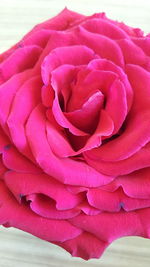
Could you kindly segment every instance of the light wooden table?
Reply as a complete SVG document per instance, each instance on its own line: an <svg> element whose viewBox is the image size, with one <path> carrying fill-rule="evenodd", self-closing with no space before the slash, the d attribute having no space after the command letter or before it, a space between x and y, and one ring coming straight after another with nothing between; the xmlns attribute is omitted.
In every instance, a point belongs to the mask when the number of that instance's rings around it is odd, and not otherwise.
<svg viewBox="0 0 150 267"><path fill-rule="evenodd" d="M0 267L48 267L60 266L65 267L67 266L72 267L79 266L124 267L130 266L137 267L150 267L150 240L148 240L136 237L128 237L117 240L109 247L100 260L91 260L87 262L81 259L72 258L67 252L60 248L39 239L28 234L15 229L5 229L0 226ZM136 27L141 27L146 33L150 32L150 0L67 0L7 0L0 0L0 52L3 52L17 41L36 24L45 20L53 16L66 6L75 11L86 14L105 11L110 18L121 20L130 25Z"/></svg>

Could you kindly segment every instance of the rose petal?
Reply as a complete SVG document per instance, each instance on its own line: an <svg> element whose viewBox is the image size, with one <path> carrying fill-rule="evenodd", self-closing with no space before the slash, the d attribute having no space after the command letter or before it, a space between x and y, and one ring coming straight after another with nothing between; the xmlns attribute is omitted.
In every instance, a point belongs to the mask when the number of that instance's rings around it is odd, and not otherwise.
<svg viewBox="0 0 150 267"><path fill-rule="evenodd" d="M57 179L67 184L82 185L87 185L91 187L101 185L110 182L114 177L109 177L102 175L89 166L83 162L79 162L71 159L62 159L58 158L53 154L51 149L48 143L45 131L46 123L45 117L43 115L44 109L39 105L31 114L27 122L26 127L26 131L29 143L33 154L37 162L44 171L48 174L53 176Z"/></svg>
<svg viewBox="0 0 150 267"><path fill-rule="evenodd" d="M13 99L15 95L18 90L27 79L28 77L28 80L32 72L31 70L27 70L23 72L15 75L6 82L0 86L0 108L1 106L0 113L0 123L1 125L7 133L9 135L8 126L6 128L5 122L6 124L7 118L8 116L11 108L11 104Z"/></svg>
<svg viewBox="0 0 150 267"><path fill-rule="evenodd" d="M113 72L118 75L122 83L123 83L126 90L126 94L128 107L128 111L129 111L132 105L133 97L133 91L131 86L128 80L128 78L123 69L116 65L112 62L108 60L104 59L96 59L92 61L88 64L89 69L90 68L93 69Z"/></svg>
<svg viewBox="0 0 150 267"><path fill-rule="evenodd" d="M74 238L81 234L82 230L79 229L71 225L68 221L62 220L61 221L57 220L53 220L45 218L42 218L31 211L28 207L24 205L20 205L10 193L2 181L0 181L0 200L1 204L0 211L0 224L6 224L8 228L9 227L14 227L32 234L42 239L49 241L58 241L63 242L70 239Z"/></svg>
<svg viewBox="0 0 150 267"><path fill-rule="evenodd" d="M115 162L113 161L123 160L128 158L135 154L138 151L146 144L150 141L150 133L149 135L150 122L149 117L150 119L150 111L144 111L134 116L131 116L128 121L127 119L126 127L123 133L119 136L113 140L112 140L100 147L91 151L87 152L87 157L93 159L106 161L110 161ZM138 126L140 125L141 127Z"/></svg>
<svg viewBox="0 0 150 267"><path fill-rule="evenodd" d="M78 227L83 230L92 234L101 240L105 242L109 242L109 243L118 238L125 236L138 235L142 236L144 235L145 225L142 225L140 219L138 215L138 211L134 212L135 211L127 212L122 211L117 213L112 213L104 212L94 216L90 216L82 214L79 215L74 218L68 220L75 226Z"/></svg>
<svg viewBox="0 0 150 267"><path fill-rule="evenodd" d="M92 132L92 131L95 127L97 124L98 117L102 107L103 106L104 96L99 90L98 92L94 93L83 105L81 109L76 110L72 112L64 112L65 117L74 125L78 128L88 133Z"/></svg>
<svg viewBox="0 0 150 267"><path fill-rule="evenodd" d="M113 212L118 212L122 209L121 208L125 210L125 211L129 211L138 209L150 207L150 199L142 199L127 197L121 189L119 189L113 192L108 192L99 188L100 189L90 189L87 193L87 198L90 205L102 211Z"/></svg>
<svg viewBox="0 0 150 267"><path fill-rule="evenodd" d="M88 99L89 98L94 94L98 92L100 92L104 94L104 96L107 96L107 92L112 83L117 79L118 75L110 71L96 70L90 69L90 62L87 67L82 70L79 71L77 75L77 80L76 85L72 86L71 95L67 104L67 111L70 112L81 108Z"/></svg>
<svg viewBox="0 0 150 267"><path fill-rule="evenodd" d="M122 51L124 58L126 64L135 64L143 66L146 66L148 61L148 58L140 47L137 46L130 40L125 39L123 40L124 39L117 41Z"/></svg>
<svg viewBox="0 0 150 267"><path fill-rule="evenodd" d="M116 176L128 174L136 170L138 170L142 168L150 167L150 160L149 162L150 154L150 143L148 143L137 152L130 157L126 159L118 161L113 161L115 162L108 161L94 160L87 157L86 152L84 156L84 157L89 165L94 168L98 171L106 175L112 175Z"/></svg>
<svg viewBox="0 0 150 267"><path fill-rule="evenodd" d="M87 20L81 24L85 29L91 32L96 33L109 37L111 39L117 40L120 39L125 39L123 38L129 39L129 37L121 28L116 25L113 24L107 20L100 18L98 19L94 18L96 19L91 19Z"/></svg>
<svg viewBox="0 0 150 267"><path fill-rule="evenodd" d="M101 57L112 61L113 62L122 67L124 66L124 61L122 53L120 48L116 42L105 36L95 33L88 32L87 30L80 26L79 26L76 31L76 34L79 41L80 39L80 44L85 45L90 48L97 54Z"/></svg>
<svg viewBox="0 0 150 267"><path fill-rule="evenodd" d="M150 49L149 51L150 43L150 37L145 37L145 36L142 38L143 37L139 38L134 37L133 36L132 41L142 49L146 55L150 56Z"/></svg>
<svg viewBox="0 0 150 267"><path fill-rule="evenodd" d="M29 148L27 141L24 127L27 119L29 115L36 105L38 104L41 97L41 88L42 84L40 76L37 76L27 80L16 93L14 98L11 104L11 110L7 120L7 122L11 136L12 140L15 145L19 150L20 151L27 156L32 159L33 157Z"/></svg>
<svg viewBox="0 0 150 267"><path fill-rule="evenodd" d="M120 187L122 187L125 194L131 198L145 199L149 199L150 197L150 168L144 168L140 170L139 170L127 175L120 176L109 184L104 186L103 187L104 190L113 191L117 190Z"/></svg>
<svg viewBox="0 0 150 267"><path fill-rule="evenodd" d="M31 195L26 196L26 200L30 201L30 208L37 214L43 217L44 217L57 220L62 220L71 218L78 215L80 212L80 210L78 209L74 209L61 211L56 209L56 205L54 201L48 197L44 195L40 194L35 194Z"/></svg>
<svg viewBox="0 0 150 267"><path fill-rule="evenodd" d="M84 65L90 63L88 62L95 58L95 54L93 50L83 45L75 45L71 46L59 47L53 50L52 51L44 60L41 67L42 71L42 76L44 84L46 85L49 83L50 73L55 69L61 65L68 64L72 65L72 64L77 66L80 65Z"/></svg>
<svg viewBox="0 0 150 267"><path fill-rule="evenodd" d="M109 244L97 238L93 235L87 232L83 232L82 234L75 238L71 240L66 241L61 243L59 242L57 242L53 243L62 247L70 253L74 257L80 257L86 260L90 259L91 258L99 258L103 253L106 248ZM92 251L91 248L91 243L92 245Z"/></svg>
<svg viewBox="0 0 150 267"><path fill-rule="evenodd" d="M34 32L41 29L47 29L60 30L64 30L70 28L70 26L74 23L79 21L87 17L83 15L76 12L74 12L70 10L65 7L59 14L54 17L49 19L44 22L41 23L37 25L36 26L33 30ZM32 33L32 32L33 31L29 32Z"/></svg>
<svg viewBox="0 0 150 267"><path fill-rule="evenodd" d="M65 128L68 128L70 132L74 134L75 135L83 136L89 134L79 129L70 122L65 115L60 106L59 95L62 91L62 95L64 96L64 105L67 105L67 98L68 100L70 93L71 95L71 90L72 89L68 88L68 84L69 84L72 82L77 71L72 65L65 65L62 67L60 67L53 71L52 70L51 77L51 84L55 92L55 99L54 99L52 108L53 114L58 124ZM65 87L67 87L68 91L68 92L65 93L63 89Z"/></svg>
<svg viewBox="0 0 150 267"><path fill-rule="evenodd" d="M113 122L109 115L104 111L106 110L101 110L101 113L99 117L99 122L97 127L94 133L86 140L81 140L80 136L78 140L75 136L70 137L71 139L71 144L70 144L65 132L60 128L56 127L52 119L50 119L51 114L49 112L49 117L50 121L46 123L47 137L50 146L52 150L57 156L62 157L74 156L79 154L87 150L100 146L101 142L101 136L107 136L113 133L114 126ZM80 142L81 144L81 149L80 146ZM84 141L83 143L80 141ZM60 149L61 146L61 151Z"/></svg>
<svg viewBox="0 0 150 267"><path fill-rule="evenodd" d="M28 46L20 48L19 48L9 57L2 63L0 65L0 71L1 75L4 80L5 81L12 77L12 76L25 70L33 67L42 51L42 50L39 46L33 45L32 46Z"/></svg>
<svg viewBox="0 0 150 267"><path fill-rule="evenodd" d="M41 173L41 170L35 165L25 157L18 152L15 147L14 147L10 145L6 147L4 152L3 153L2 157L4 165L10 170L12 170L24 173Z"/></svg>
<svg viewBox="0 0 150 267"><path fill-rule="evenodd" d="M6 146L7 147L10 143L9 139L7 137L4 133L2 129L1 128L0 126L0 152L1 154L4 150Z"/></svg>
<svg viewBox="0 0 150 267"><path fill-rule="evenodd" d="M146 110L147 108L149 111L150 101L149 93L150 81L150 72L147 71L143 68L139 66L130 64L127 64L126 66L126 70L128 77L129 80L134 91L134 104L132 112L133 114L133 110L136 113L138 111Z"/></svg>
<svg viewBox="0 0 150 267"><path fill-rule="evenodd" d="M71 193L67 190L66 186L56 180L50 176L47 175L43 173L40 174L26 173L26 175L20 172L16 172L13 171L5 173L4 177L6 185L20 203L20 197L23 196L31 195L36 194L41 194L51 198L56 201L56 208L59 210L66 210L75 208L79 203L83 201L83 197L82 194L79 194L75 195ZM57 191L56 193L56 189L57 187Z"/></svg>

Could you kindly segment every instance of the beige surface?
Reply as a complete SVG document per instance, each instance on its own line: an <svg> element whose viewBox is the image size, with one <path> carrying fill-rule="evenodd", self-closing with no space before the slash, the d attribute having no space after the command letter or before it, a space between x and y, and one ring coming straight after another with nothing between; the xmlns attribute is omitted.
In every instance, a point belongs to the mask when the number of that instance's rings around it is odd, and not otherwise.
<svg viewBox="0 0 150 267"><path fill-rule="evenodd" d="M80 259L73 258L66 252L62 249L32 236L15 229L5 229L0 226L0 267L32 267L60 266L64 267L83 266L127 267L133 266L134 267L146 267L150 266L150 240L135 237L131 238L129 237L118 240L109 247L100 260L91 260L87 262ZM66 6L69 8L82 13L89 14L97 12L105 11L109 17L123 21L132 26L141 27L146 33L150 32L150 0L79 0L70 0L66 1L56 0L0 0L0 52L4 51L12 45L18 40L32 27L37 23L47 19L57 13Z"/></svg>

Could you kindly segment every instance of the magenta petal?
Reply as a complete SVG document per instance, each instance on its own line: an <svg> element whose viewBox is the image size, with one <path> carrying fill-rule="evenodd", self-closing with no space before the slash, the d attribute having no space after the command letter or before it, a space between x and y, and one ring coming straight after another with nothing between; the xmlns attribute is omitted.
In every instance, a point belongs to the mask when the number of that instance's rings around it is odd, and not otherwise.
<svg viewBox="0 0 150 267"><path fill-rule="evenodd" d="M90 215L96 215L102 212L98 209L97 209L89 204L87 201L87 200L83 202L77 207L80 208L85 214Z"/></svg>
<svg viewBox="0 0 150 267"><path fill-rule="evenodd" d="M32 158L31 152L29 148L24 127L27 119L31 112L38 103L39 103L41 94L41 88L42 84L40 76L36 76L31 79L27 80L23 85L17 92L15 96L11 105L11 109L7 122L11 136L12 140L15 145L22 153L26 155L30 158Z"/></svg>
<svg viewBox="0 0 150 267"><path fill-rule="evenodd" d="M6 122L11 108L11 104L15 94L19 90L22 85L27 79L27 77L29 78L31 74L31 70L27 70L23 72L16 75L15 75L6 82L0 86L0 108L1 106L0 113L0 124L3 126L1 127L5 127ZM8 133L8 130L7 131Z"/></svg>
<svg viewBox="0 0 150 267"><path fill-rule="evenodd" d="M68 8L64 8L59 14L54 17L47 20L37 25L29 32L24 36L21 42L25 42L25 44L27 40L27 43L31 41L29 40L32 40L32 42L36 40L38 35L40 35L39 38L42 34L42 37L40 41L43 43L42 41L43 39L43 32L45 32L45 30L50 30L54 31L54 30L58 31L58 32L62 30L62 31L73 26L75 24L81 23L80 22L80 20L85 20L83 19L87 17L83 15L72 11L67 9ZM0 54L0 62L2 62L4 60L14 52L18 47L20 43L20 42L19 42L8 50L2 54ZM34 45L36 43L35 41Z"/></svg>
<svg viewBox="0 0 150 267"><path fill-rule="evenodd" d="M92 33L80 26L81 27L77 28L77 36L79 40L79 42L83 45L85 45L90 48L97 54L101 57L112 61L113 62L122 67L124 66L124 61L123 56L121 50L119 46L116 42L111 39L107 37L96 33Z"/></svg>
<svg viewBox="0 0 150 267"><path fill-rule="evenodd" d="M118 238L125 236L138 235L143 236L145 231L145 227L144 223L142 226L137 210L135 213L135 211L127 212L122 211L117 213L112 213L104 212L98 215L92 216L81 214L69 220L74 226L79 227L83 230L92 234L101 240L102 240L109 243Z"/></svg>
<svg viewBox="0 0 150 267"><path fill-rule="evenodd" d="M80 257L86 260L90 259L91 258L99 258L103 253L106 248L109 244L107 242L103 242L105 241L99 239L93 235L87 232L83 232L82 234L75 238L71 240L66 241L61 243L56 242L54 243L62 247L70 253L74 257ZM91 248L91 243L92 245L92 251Z"/></svg>
<svg viewBox="0 0 150 267"><path fill-rule="evenodd" d="M150 36L148 37L143 36L145 37L141 38L143 37L139 38L135 38L137 37L132 38L132 41L144 51L147 56L150 56L150 48L149 50L150 44Z"/></svg>
<svg viewBox="0 0 150 267"><path fill-rule="evenodd" d="M71 112L64 112L65 117L74 125L78 128L88 133L89 131L89 134L92 130L92 128L95 128L99 115L100 112L103 105L104 97L102 93L98 91L92 95L83 105L82 108Z"/></svg>
<svg viewBox="0 0 150 267"><path fill-rule="evenodd" d="M103 186L103 189L105 190L112 191L110 192L114 191L120 187L122 187L122 188L126 195L130 197L131 198L145 199L149 199L150 197L150 168L144 168L142 169L131 173L131 174L120 176L112 182L110 184Z"/></svg>
<svg viewBox="0 0 150 267"><path fill-rule="evenodd" d="M59 94L62 94L64 101L64 105L68 104L67 103L67 100L69 97L71 93L71 89L67 87L69 83L70 85L77 71L72 65L63 65L63 67L60 67L53 71L52 70L51 76L52 74L51 80L51 84L55 92L55 98L53 102L52 111L55 118L59 125L60 125L65 128L68 128L72 134L81 136L88 135L89 134L79 129L69 121L62 110L60 106L59 98ZM68 89L66 93L64 92L64 88Z"/></svg>
<svg viewBox="0 0 150 267"><path fill-rule="evenodd" d="M124 39L117 41L117 42L122 50L122 51L124 58L126 64L135 64L143 66L147 64L148 58L140 47L136 46L131 40L125 39Z"/></svg>
<svg viewBox="0 0 150 267"><path fill-rule="evenodd" d="M59 210L56 209L56 205L54 201L48 197L44 195L38 194L34 194L32 195L28 195L26 198L27 201L30 201L30 207L34 212L43 217L44 217L57 220L62 220L71 218L78 215L80 212L80 210L79 209Z"/></svg>
<svg viewBox="0 0 150 267"><path fill-rule="evenodd" d="M92 151L89 153L89 157L106 161L112 161L125 159L129 158L128 161L122 162L117 163L117 169L123 165L130 169L134 162L135 166L135 159L140 161L142 153L141 149L145 144L149 142L150 138L149 132L150 124L150 119L149 121L150 115L149 109L150 103L149 93L150 83L150 76L149 72L138 66L134 65L127 65L127 71L129 79L134 90L134 101L130 112L131 114L126 122L126 127L124 131L121 136L99 148L97 151ZM140 164L140 166L146 166L143 160ZM134 155L138 150L140 153ZM107 162L104 162L105 167L106 166ZM111 166L111 162L107 164ZM133 159L131 156L133 155ZM146 155L144 158L146 159Z"/></svg>
<svg viewBox="0 0 150 267"><path fill-rule="evenodd" d="M4 174L7 170L3 163L1 156L0 158L0 179L3 179L3 176Z"/></svg>
<svg viewBox="0 0 150 267"><path fill-rule="evenodd" d="M122 125L126 117L127 113L127 106L126 91L124 86L122 82L121 83L119 79L115 81L114 81L107 94L107 100L105 109L112 119L114 123L114 130L113 134L116 134Z"/></svg>
<svg viewBox="0 0 150 267"><path fill-rule="evenodd" d="M133 98L133 90L128 80L128 78L126 74L124 73L123 69L116 65L112 62L108 60L104 59L96 59L92 61L88 64L88 66L89 68L99 70L114 72L116 76L116 74L117 74L121 81L123 83L126 90L126 94L128 107L128 112L130 109L132 104Z"/></svg>
<svg viewBox="0 0 150 267"><path fill-rule="evenodd" d="M26 131L29 143L33 154L37 162L40 166L46 173L67 184L81 185L86 186L86 185L91 187L100 185L105 184L112 180L114 177L108 177L99 173L89 166L83 162L76 161L71 159L61 159L57 157L53 154L49 144L45 133L46 121L43 115L44 109L39 105L31 114L28 120L26 127ZM51 162L51 165L48 163Z"/></svg>
<svg viewBox="0 0 150 267"><path fill-rule="evenodd" d="M56 208L59 210L66 210L75 208L79 203L83 201L83 198L81 194L76 194L76 195L69 192L65 185L64 185L53 178L43 173L42 174L38 174L26 173L26 176L22 173L12 171L10 172L5 173L4 177L6 185L20 203L20 196L24 196L36 194L41 194L46 196L56 201ZM57 189L57 195L56 192L56 187Z"/></svg>
<svg viewBox="0 0 150 267"><path fill-rule="evenodd" d="M27 207L23 205L20 205L10 193L2 181L0 183L0 204L1 202L0 211L0 224L7 224L7 226L14 227L22 230L32 234L42 239L49 241L58 241L63 242L65 241L76 237L82 233L82 230L79 229L71 225L68 221L62 220L61 221L48 219L46 218L42 218L33 212ZM35 227L32 226L34 225Z"/></svg>
<svg viewBox="0 0 150 267"><path fill-rule="evenodd" d="M52 18L49 19L44 22L41 23L37 25L33 29L30 33L34 32L38 30L45 29L60 30L64 30L69 28L75 23L76 23L81 20L87 17L83 15L76 12L74 12L66 8L64 8L60 13Z"/></svg>
<svg viewBox="0 0 150 267"><path fill-rule="evenodd" d="M99 122L97 127L95 131L86 141L84 146L76 151L73 148L70 144L68 140L64 131L56 126L55 125L52 120L48 122L47 122L46 126L47 134L47 138L50 146L52 150L55 154L56 155L60 157L65 157L77 155L87 150L97 147L101 144L101 137L103 136L107 136L111 135L114 129L114 125L112 120L109 115L104 111L106 110L101 110L101 113L99 117ZM50 117L50 112L49 114L49 119ZM76 142L77 144L77 140L75 140ZM61 146L61 151L60 149Z"/></svg>
<svg viewBox="0 0 150 267"><path fill-rule="evenodd" d="M109 88L112 84L118 77L118 75L111 71L95 70L91 67L91 65L93 61L91 61L88 65L88 67L83 69L78 72L76 85L72 86L71 94L71 98L70 96L67 106L67 111L70 112L76 110L81 109L85 102L87 102L89 98L93 95L98 92L100 92L105 96L107 95L107 91L109 91Z"/></svg>
<svg viewBox="0 0 150 267"><path fill-rule="evenodd" d="M2 130L0 126L0 155L2 153L7 146L8 144L9 146L10 142L9 140Z"/></svg>
<svg viewBox="0 0 150 267"><path fill-rule="evenodd" d="M46 85L50 82L49 81L51 71L55 69L61 65L65 64L78 65L76 66L81 65L88 64L91 60L95 58L95 54L93 50L83 45L72 45L74 46L70 46L60 47L53 50L52 51L44 60L41 67L42 71L42 76L44 84Z"/></svg>
<svg viewBox="0 0 150 267"><path fill-rule="evenodd" d="M19 48L9 57L2 63L0 65L0 72L5 82L7 80L17 73L19 73L25 70L26 69L32 68L35 64L38 58L42 51L42 49L38 46L32 45L34 46L29 46L21 48Z"/></svg>
<svg viewBox="0 0 150 267"><path fill-rule="evenodd" d="M63 130L56 127L55 126L53 123L53 122L50 121L46 123L46 127L47 137L48 142L51 147L52 150L55 155L61 157L67 157L75 154L75 152L70 144L67 139L65 134ZM60 149L61 146L61 151Z"/></svg>
<svg viewBox="0 0 150 267"><path fill-rule="evenodd" d="M46 107L52 107L53 102L54 98L54 91L51 85L47 86L43 85L45 86L42 86L41 91L42 104Z"/></svg>
<svg viewBox="0 0 150 267"><path fill-rule="evenodd" d="M82 27L83 27L87 30L91 32L96 33L109 37L111 39L117 40L120 39L125 39L123 38L129 39L129 37L121 28L116 25L113 24L107 20L100 18L95 18L87 20L86 21L82 23Z"/></svg>
<svg viewBox="0 0 150 267"><path fill-rule="evenodd" d="M20 41L18 45L23 46L27 46L34 45L41 46L39 47L43 48L45 47L47 43L50 38L51 34L51 31L50 30L42 29L41 30L37 30L28 36L28 37L26 36Z"/></svg>
<svg viewBox="0 0 150 267"><path fill-rule="evenodd" d="M6 147L5 151L4 151L2 156L4 165L10 170L12 170L24 173L41 173L41 170L33 164L25 157L18 152L14 146L13 148L10 144L10 147Z"/></svg>
<svg viewBox="0 0 150 267"><path fill-rule="evenodd" d="M144 34L142 30L138 28L134 28L129 26L122 22L115 21L106 17L106 16L104 13L103 19L110 22L111 23L117 26L121 29L128 35L129 35L130 39L132 37L139 37L139 38L143 36L143 34Z"/></svg>
<svg viewBox="0 0 150 267"><path fill-rule="evenodd" d="M94 168L98 171L106 175L112 175L117 176L121 175L128 174L136 170L140 170L142 168L150 167L150 163L149 159L150 155L150 143L148 143L132 156L126 159L118 161L114 161L112 162L110 161L94 160L86 155L86 152L84 156L88 164Z"/></svg>
<svg viewBox="0 0 150 267"><path fill-rule="evenodd" d="M127 64L126 69L126 73L127 71L128 78L134 91L134 101L133 110L136 114L137 111L149 110L150 104L149 90L150 86L150 72L147 71L143 68L139 66L130 64Z"/></svg>
<svg viewBox="0 0 150 267"><path fill-rule="evenodd" d="M143 113L139 113L135 116L132 117L127 121L126 128L122 134L120 136L98 148L89 152L87 152L87 156L91 158L92 159L108 161L112 161L123 160L128 158L133 155L143 147L144 145L150 141L149 129L150 127L150 111L143 111ZM141 124L141 128L137 126Z"/></svg>
<svg viewBox="0 0 150 267"><path fill-rule="evenodd" d="M89 204L98 209L102 211L113 212L117 212L124 208L125 211L129 211L144 208L150 207L150 199L145 199L133 198L128 196L120 189L117 190L113 192L108 192L99 188L100 189L90 189L87 193L87 197ZM118 184L119 186L119 182L118 180Z"/></svg>

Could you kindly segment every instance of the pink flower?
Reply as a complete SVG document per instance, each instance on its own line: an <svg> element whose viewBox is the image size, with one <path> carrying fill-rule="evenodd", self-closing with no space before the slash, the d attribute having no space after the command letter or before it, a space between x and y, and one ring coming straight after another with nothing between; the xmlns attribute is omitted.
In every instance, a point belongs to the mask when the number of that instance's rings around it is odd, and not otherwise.
<svg viewBox="0 0 150 267"><path fill-rule="evenodd" d="M150 123L150 36L144 36L141 30L129 27L124 24L108 19L103 12L87 17L65 9L52 19L38 25L18 43L7 51L0 55L0 149L1 153L0 164L0 224L6 227L12 226L30 233L40 238L63 247L73 255L84 259L99 258L107 246L114 240L121 237L134 235L149 238L150 234Z"/></svg>

